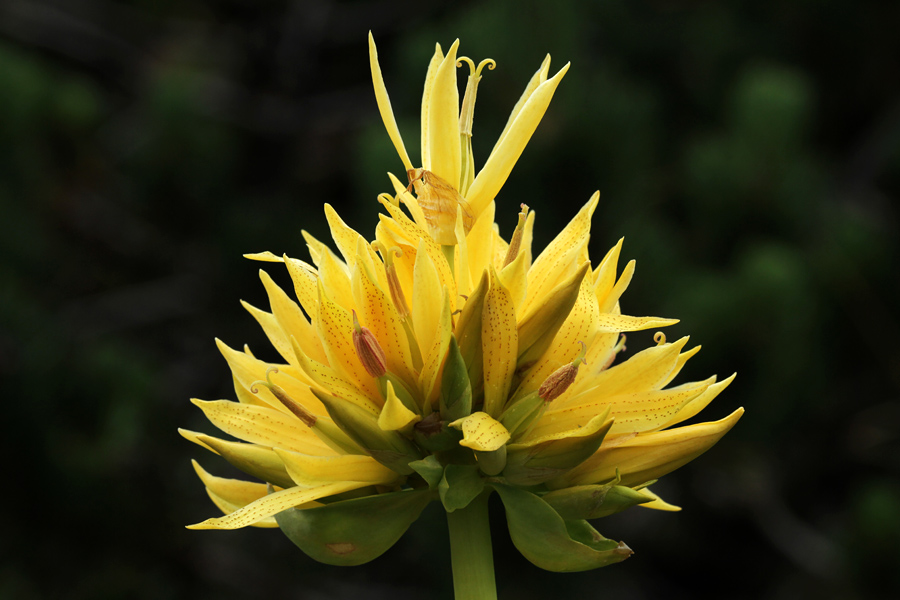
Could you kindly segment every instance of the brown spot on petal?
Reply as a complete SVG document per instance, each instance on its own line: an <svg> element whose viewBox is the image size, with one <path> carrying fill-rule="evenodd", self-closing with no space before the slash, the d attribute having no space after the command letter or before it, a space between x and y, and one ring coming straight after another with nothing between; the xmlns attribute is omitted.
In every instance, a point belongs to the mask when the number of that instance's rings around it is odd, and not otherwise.
<svg viewBox="0 0 900 600"><path fill-rule="evenodd" d="M326 547L335 554L343 556L351 553L355 551L356 547L354 544L347 542L341 543L326 544Z"/></svg>

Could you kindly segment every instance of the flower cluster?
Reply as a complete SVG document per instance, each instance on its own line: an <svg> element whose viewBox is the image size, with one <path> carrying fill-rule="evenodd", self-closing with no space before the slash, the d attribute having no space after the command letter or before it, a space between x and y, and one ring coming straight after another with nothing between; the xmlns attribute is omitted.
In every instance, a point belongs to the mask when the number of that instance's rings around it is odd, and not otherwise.
<svg viewBox="0 0 900 600"><path fill-rule="evenodd" d="M495 226L495 199L548 106L569 65L549 76L549 55L527 85L489 157L476 173L471 141L476 94L484 68L495 64L457 56L458 40L444 53L438 45L427 70L422 106L420 162L412 163L396 124L370 34L370 59L377 104L389 135L406 170L408 184L391 175L393 193L378 197L382 208L372 241L350 228L328 204L324 207L337 252L304 231L312 262L265 252L248 258L283 264L291 276L296 300L260 271L270 302L269 312L245 304L284 361L274 365L218 342L232 372L238 402L193 400L215 426L241 442L183 430L183 436L221 457L260 482L219 478L194 465L214 503L226 514L190 527L198 529L233 529L247 526L278 527L312 558L332 564L361 564L388 550L431 500L439 500L448 512L463 509L486 491L496 491L504 504L512 540L529 561L552 571L582 570L620 561L632 552L624 544L603 538L587 521L635 506L678 511L648 489L653 481L692 460L715 444L740 419L742 408L719 421L675 427L703 410L735 377L669 385L699 348L687 349L687 337L671 342L657 332L655 345L621 361L626 332L669 326L677 320L622 315L619 301L634 275L634 260L619 271L621 239L593 268L588 255L589 224L600 195L595 193L553 241L538 254L531 249L535 213L521 204L517 226L507 242ZM470 68L461 102L457 85L457 68Z"/></svg>

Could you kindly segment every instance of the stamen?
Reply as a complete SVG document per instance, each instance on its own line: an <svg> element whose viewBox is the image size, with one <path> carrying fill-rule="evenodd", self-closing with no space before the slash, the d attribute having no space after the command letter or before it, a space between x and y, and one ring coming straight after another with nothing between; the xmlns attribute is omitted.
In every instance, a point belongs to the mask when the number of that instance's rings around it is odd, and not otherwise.
<svg viewBox="0 0 900 600"><path fill-rule="evenodd" d="M461 68L464 62L469 65L470 72L470 76L475 75L476 67L474 62L471 58L464 56L459 56L456 64L457 68Z"/></svg>
<svg viewBox="0 0 900 600"><path fill-rule="evenodd" d="M390 194L386 193L382 193L377 196L377 199L381 202L388 202L398 207L400 203L399 199L399 195L395 196L391 196Z"/></svg>
<svg viewBox="0 0 900 600"><path fill-rule="evenodd" d="M657 345L662 345L666 343L666 336L664 332L660 331L659 331L654 334L654 335L653 339Z"/></svg>
<svg viewBox="0 0 900 600"><path fill-rule="evenodd" d="M394 256L403 257L403 250L398 246L393 246L388 250L382 242L376 240L371 243L372 247L379 251L384 262L386 275L390 294L401 320L405 321L410 312L407 304L396 272L396 268L393 263Z"/></svg>

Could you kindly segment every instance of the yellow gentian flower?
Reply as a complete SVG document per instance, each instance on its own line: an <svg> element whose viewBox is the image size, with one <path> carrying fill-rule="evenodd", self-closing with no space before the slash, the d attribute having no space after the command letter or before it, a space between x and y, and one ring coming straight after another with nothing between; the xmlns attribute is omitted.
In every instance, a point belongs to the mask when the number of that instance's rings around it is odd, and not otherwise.
<svg viewBox="0 0 900 600"><path fill-rule="evenodd" d="M265 252L247 257L285 265L292 279L296 301L263 271L259 273L270 300L268 312L244 303L284 361L274 365L218 342L232 373L238 401L194 401L214 425L241 443L183 430L181 434L261 481L246 482L216 477L194 465L213 502L226 514L190 526L198 530L277 526L317 561L355 565L375 557L392 545L430 500L440 499L449 514L451 529L470 526L466 511L482 511L487 493L497 491L506 507L512 539L529 560L550 570L580 570L620 561L632 553L626 546L602 537L585 521L636 505L677 511L646 488L647 484L694 459L718 441L741 418L742 408L719 421L674 428L706 407L735 377L669 385L700 347L687 348L687 337L671 342L658 332L655 346L620 361L625 332L669 326L677 320L622 314L619 302L635 271L634 260L618 271L622 239L592 268L588 253L590 221L600 195L596 192L548 246L534 256L531 245L535 214L522 204L517 226L506 242L494 222L495 198L542 117L568 66L549 78L549 55L529 82L485 164L476 174L471 149L475 97L484 66L458 55L458 40L444 54L438 45L428 68L422 102L422 161L412 163L397 128L370 33L369 48L376 99L388 133L408 174L409 186L391 175L394 193L379 196L382 209L372 240L351 229L328 204L325 211L337 251L304 232L312 262ZM466 63L470 71L462 103L457 92L457 67Z"/></svg>

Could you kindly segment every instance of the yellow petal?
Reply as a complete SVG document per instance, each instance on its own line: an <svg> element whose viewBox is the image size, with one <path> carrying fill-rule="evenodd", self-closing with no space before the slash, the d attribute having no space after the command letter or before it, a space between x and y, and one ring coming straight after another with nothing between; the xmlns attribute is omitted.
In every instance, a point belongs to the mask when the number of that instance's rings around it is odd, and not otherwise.
<svg viewBox="0 0 900 600"><path fill-rule="evenodd" d="M243 255L243 257L252 260L263 262L283 262L283 258L279 257L268 251L258 253L248 253Z"/></svg>
<svg viewBox="0 0 900 600"><path fill-rule="evenodd" d="M267 484L213 476L202 468L196 460L192 460L192 464L196 473L206 487L208 492L215 503L227 514L268 494ZM276 487L276 491L282 489ZM222 506L220 502L226 505Z"/></svg>
<svg viewBox="0 0 900 600"><path fill-rule="evenodd" d="M354 296L356 300L360 322L372 332L384 351L388 370L410 384L416 381L408 339L401 322L399 314L392 301L372 279L368 269L362 268L358 263L353 273L352 283Z"/></svg>
<svg viewBox="0 0 900 600"><path fill-rule="evenodd" d="M680 321L677 319L668 319L656 317L637 317L611 313L603 313L599 315L598 326L599 331L606 332L625 332L642 330L673 325Z"/></svg>
<svg viewBox="0 0 900 600"><path fill-rule="evenodd" d="M321 415L328 414L319 400L309 391L308 386L310 382L307 376L297 368L289 365L277 365L278 373L272 374L272 381L282 387L291 398L302 405L314 414ZM254 382L266 380L266 374L269 368L276 365L272 365L259 360L244 352L236 351L217 338L216 342L220 351L227 362L235 378L248 390L254 387ZM286 414L291 412L263 386L258 386L256 395L270 407Z"/></svg>
<svg viewBox="0 0 900 600"><path fill-rule="evenodd" d="M294 287L295 293L303 309L309 317L311 321L315 321L317 316L318 274L317 270L311 265L299 259L290 258L285 255L285 263L292 280Z"/></svg>
<svg viewBox="0 0 900 600"><path fill-rule="evenodd" d="M401 183L398 178L389 172L388 175L396 194L404 203L407 207L416 224L423 229L427 228L427 223L423 212L417 200L414 195L407 191L407 186Z"/></svg>
<svg viewBox="0 0 900 600"><path fill-rule="evenodd" d="M459 132L459 99L456 74L457 50L460 40L456 40L450 48L436 71L428 105L428 130L425 144L429 149L430 167L424 167L446 181L456 185L459 179L461 164L461 152Z"/></svg>
<svg viewBox="0 0 900 600"><path fill-rule="evenodd" d="M559 398L555 403L555 408L562 408L572 402L578 402L579 394L595 394L609 397L659 389L665 384L668 375L677 363L679 353L689 339L685 337L673 343L666 343L643 350L624 362L602 371L589 379L577 381L571 388L572 394L565 398Z"/></svg>
<svg viewBox="0 0 900 600"><path fill-rule="evenodd" d="M520 112L536 89L547 80L551 58L549 53L543 61L540 67L534 74L513 109L504 128L499 137L492 152L496 150L497 146L502 142Z"/></svg>
<svg viewBox="0 0 900 600"><path fill-rule="evenodd" d="M350 381L328 366L314 360L308 356L295 344L294 351L298 359L300 366L310 379L333 395L354 404L376 415L380 409L380 402L364 393ZM323 411L323 415L328 413Z"/></svg>
<svg viewBox="0 0 900 600"><path fill-rule="evenodd" d="M399 475L369 456L357 455L346 455L325 457L309 455L279 449L275 449L276 454L281 458L289 474L298 485L304 487L311 487L336 482L362 482L368 484L386 484L396 481Z"/></svg>
<svg viewBox="0 0 900 600"><path fill-rule="evenodd" d="M482 341L484 376L484 412L497 417L503 409L509 393L513 375L516 367L518 350L518 339L515 308L513 300L509 292L502 284L496 271L491 267L490 274L490 288L485 297L482 319Z"/></svg>
<svg viewBox="0 0 900 600"><path fill-rule="evenodd" d="M646 508L670 512L677 512L682 510L682 508L678 506L669 503L664 500L658 495L651 491L648 486L640 489L640 491L654 498L651 502L644 503L637 505Z"/></svg>
<svg viewBox="0 0 900 600"><path fill-rule="evenodd" d="M632 486L660 477L688 463L710 448L731 429L744 412L743 408L739 408L726 418L718 421L698 424L664 431L641 434L618 445L600 448L596 453L575 469L550 483L551 489L608 481L614 478L618 467L622 476L621 485Z"/></svg>
<svg viewBox="0 0 900 600"><path fill-rule="evenodd" d="M367 395L373 398L380 397L375 381L365 370L356 353L352 340L354 328L351 313L330 299L320 284L319 291L319 314L316 322L317 332L322 343L330 367L336 371L340 376L352 383Z"/></svg>
<svg viewBox="0 0 900 600"><path fill-rule="evenodd" d="M185 430L179 429L179 433L184 437L216 453L224 458L235 467L255 477L284 487L292 485L292 481L281 460L271 448L254 444L228 441L211 436Z"/></svg>
<svg viewBox="0 0 900 600"><path fill-rule="evenodd" d="M526 253L520 252L512 262L504 267L499 273L500 281L509 292L516 310L517 319L523 313L524 305L524 301L527 289L528 258Z"/></svg>
<svg viewBox="0 0 900 600"><path fill-rule="evenodd" d="M424 249L426 243L423 239L420 243L415 262L411 314L415 334L420 348L425 354L433 347L435 338L438 334L438 325L440 318L442 291L443 287L433 260Z"/></svg>
<svg viewBox="0 0 900 600"><path fill-rule="evenodd" d="M618 260L620 256L624 238L620 238L614 247L609 250L595 271L595 292L597 296L598 304L605 305L607 298L615 285L617 270Z"/></svg>
<svg viewBox="0 0 900 600"><path fill-rule="evenodd" d="M311 259L314 265L318 266L320 264L321 258L324 254L331 251L326 244L317 239L305 230L301 230L301 235L307 243L308 250L309 250Z"/></svg>
<svg viewBox="0 0 900 600"><path fill-rule="evenodd" d="M298 419L275 410L223 400L217 401L203 401L192 398L192 402L200 408L211 422L222 431L242 440L268 447L279 447L306 453L330 455L334 453L305 425Z"/></svg>
<svg viewBox="0 0 900 600"><path fill-rule="evenodd" d="M736 377L736 373L722 381L709 386L700 396L694 399L687 404L668 421L660 426L660 429L664 429L682 422L695 416L711 403Z"/></svg>
<svg viewBox="0 0 900 600"><path fill-rule="evenodd" d="M240 505L229 502L216 494L207 487L207 494L212 501L224 514L231 514L245 505ZM266 528L277 528L278 524L274 517L268 517L250 525L251 527ZM315 503L320 505L320 503Z"/></svg>
<svg viewBox="0 0 900 600"><path fill-rule="evenodd" d="M435 52L428 66L424 87L421 108L421 142L422 164L424 168L431 170L431 155L429 142L430 138L430 127L429 118L431 103L432 92L437 71L441 64L444 58L440 45L436 43L435 48Z"/></svg>
<svg viewBox="0 0 900 600"><path fill-rule="evenodd" d="M621 275L616 283L605 299L600 305L601 312L612 312L618 301L629 285L635 270L636 261L632 260L627 263Z"/></svg>
<svg viewBox="0 0 900 600"><path fill-rule="evenodd" d="M300 308L272 279L267 272L260 270L260 277L268 295L271 311L280 327L285 333L288 340L292 337L296 339L299 344L308 355L320 361L325 360L324 352L312 326L305 316Z"/></svg>
<svg viewBox="0 0 900 600"><path fill-rule="evenodd" d="M295 487L276 492L259 499L232 513L222 517L209 519L197 524L188 526L189 529L236 529L248 526L282 511L317 499L364 487L369 484L358 482L336 482L308 488L304 487Z"/></svg>
<svg viewBox="0 0 900 600"><path fill-rule="evenodd" d="M390 380L386 384L387 398L378 419L378 424L381 429L385 431L400 431L407 433L412 427L416 423L422 420L421 416L415 413L405 406L396 394Z"/></svg>
<svg viewBox="0 0 900 600"><path fill-rule="evenodd" d="M533 304L537 303L559 283L573 274L580 264L579 254L590 238L590 220L599 200L599 193L595 193L574 218L538 256L529 272L528 291L525 303L526 310Z"/></svg>
<svg viewBox="0 0 900 600"><path fill-rule="evenodd" d="M406 169L412 169L413 167L406 150L397 126L378 60L377 49L371 32L369 32L369 47L370 65L378 108L390 138L394 145Z"/></svg>
<svg viewBox="0 0 900 600"><path fill-rule="evenodd" d="M423 353L423 366L419 379L419 388L423 396L426 407L436 401L440 391L439 378L442 366L448 350L452 331L451 304L448 291L445 286L440 311L436 325L437 332L434 337L430 348L420 346Z"/></svg>
<svg viewBox="0 0 900 600"><path fill-rule="evenodd" d="M679 354L678 359L675 366L666 378L662 384L663 387L673 380L680 372L688 360L699 352L702 347L699 345Z"/></svg>
<svg viewBox="0 0 900 600"><path fill-rule="evenodd" d="M491 262L492 254L492 243L494 232L494 213L495 205L492 201L485 209L475 222L468 234L467 241L470 264L469 269L474 278L478 274L482 274Z"/></svg>
<svg viewBox="0 0 900 600"><path fill-rule="evenodd" d="M507 131L490 155L485 164L468 190L467 197L474 216L478 216L488 203L493 200L505 182L544 114L560 81L568 69L568 63L555 76L540 84L524 104Z"/></svg>
<svg viewBox="0 0 900 600"><path fill-rule="evenodd" d="M324 206L326 216L334 241L342 255L347 266L347 272L351 272L356 262L357 246L357 241L361 236L343 221L331 205L326 203Z"/></svg>
<svg viewBox="0 0 900 600"><path fill-rule="evenodd" d="M241 304L257 321L265 333L271 344L288 363L296 365L297 362L292 349L289 337L272 314L259 309L242 300Z"/></svg>
<svg viewBox="0 0 900 600"><path fill-rule="evenodd" d="M497 450L506 444L510 438L510 434L502 424L485 412L475 412L468 416L450 423L450 426L462 430L464 438L459 444L480 452L489 452Z"/></svg>

